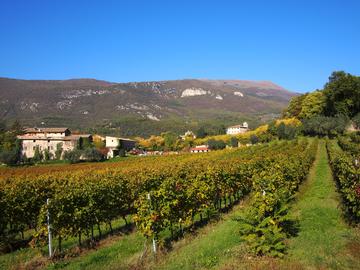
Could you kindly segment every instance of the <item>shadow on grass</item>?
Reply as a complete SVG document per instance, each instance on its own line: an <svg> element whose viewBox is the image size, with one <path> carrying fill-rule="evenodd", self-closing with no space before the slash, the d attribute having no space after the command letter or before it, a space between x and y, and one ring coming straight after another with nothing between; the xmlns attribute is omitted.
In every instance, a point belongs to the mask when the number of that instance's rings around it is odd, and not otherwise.
<svg viewBox="0 0 360 270"><path fill-rule="evenodd" d="M288 220L282 221L280 225L283 230L287 235L289 237L294 237L298 236L298 235L300 231L300 224L298 220L290 219Z"/></svg>
<svg viewBox="0 0 360 270"><path fill-rule="evenodd" d="M54 252L53 260L57 260L70 257L75 257L79 256L82 252L92 249L96 249L101 246L101 242L106 239L112 236L118 236L127 235L131 233L135 230L135 224L133 223L129 223L121 226L108 231L104 232L97 236L92 238L91 237L90 235L86 235L87 237L83 242L82 240L81 245L76 245L68 249L65 249L60 252L57 248Z"/></svg>
<svg viewBox="0 0 360 270"><path fill-rule="evenodd" d="M196 234L196 231L201 228L204 227L213 221L219 221L222 214L227 213L233 209L233 207L237 205L243 198L237 199L227 205L219 209L212 208L197 216L191 225L182 227L183 226L178 225L176 230L173 230L170 235L163 239L163 248L167 251L172 251L172 243L177 241L183 238L187 234Z"/></svg>

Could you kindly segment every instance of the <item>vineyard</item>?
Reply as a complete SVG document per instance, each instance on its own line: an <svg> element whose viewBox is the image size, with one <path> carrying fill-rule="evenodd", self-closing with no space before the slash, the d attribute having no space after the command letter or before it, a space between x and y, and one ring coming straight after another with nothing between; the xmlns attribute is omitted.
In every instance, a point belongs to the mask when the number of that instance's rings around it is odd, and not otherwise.
<svg viewBox="0 0 360 270"><path fill-rule="evenodd" d="M360 151L359 144L345 138L339 138L339 147L334 140L327 143L327 148L330 159L330 164L334 173L334 177L337 182L339 190L342 196L344 209L348 219L358 224L360 220L360 168L359 157Z"/></svg>
<svg viewBox="0 0 360 270"><path fill-rule="evenodd" d="M70 238L77 238L79 247L85 242L97 241L96 236L101 236L104 225L113 231L113 225L121 218L125 224L135 224L137 233L141 234L146 240L146 245L153 246L154 252L158 249L166 249L165 238L170 237L171 242L183 236L184 232L196 230L199 222L215 219L223 212L229 209L247 196L249 201L248 206L237 220L240 236L252 254L262 256L283 257L287 252L287 239L293 236L295 222L289 215L291 203L301 184L306 178L315 158L318 147L318 139L300 139L295 141L282 141L244 148L218 151L196 155L187 154L175 156L138 158L114 163L55 166L44 168L3 169L0 181L0 226L1 248L10 251L19 239L23 239L38 247L46 246L48 235L48 221L50 221L55 253L58 258L64 251L63 243ZM355 220L359 220L359 170L354 164L354 157L351 151L347 152L340 149L335 141L328 141L327 146L332 168L339 185L349 215Z"/></svg>

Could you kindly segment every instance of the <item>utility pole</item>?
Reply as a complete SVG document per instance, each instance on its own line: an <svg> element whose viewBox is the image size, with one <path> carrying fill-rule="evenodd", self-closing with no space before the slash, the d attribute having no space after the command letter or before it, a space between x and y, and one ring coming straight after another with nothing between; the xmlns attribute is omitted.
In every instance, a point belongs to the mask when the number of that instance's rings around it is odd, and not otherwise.
<svg viewBox="0 0 360 270"><path fill-rule="evenodd" d="M49 253L49 257L51 258L53 254L52 249L52 238L51 231L50 218L49 209L47 209L47 221L48 237L48 243ZM47 205L49 208L49 197L47 200Z"/></svg>
<svg viewBox="0 0 360 270"><path fill-rule="evenodd" d="M152 240L153 251L155 255L157 252L156 241L155 236L154 236ZM151 200L151 196L149 192L147 195L147 198L149 202L149 211L151 214L152 207Z"/></svg>

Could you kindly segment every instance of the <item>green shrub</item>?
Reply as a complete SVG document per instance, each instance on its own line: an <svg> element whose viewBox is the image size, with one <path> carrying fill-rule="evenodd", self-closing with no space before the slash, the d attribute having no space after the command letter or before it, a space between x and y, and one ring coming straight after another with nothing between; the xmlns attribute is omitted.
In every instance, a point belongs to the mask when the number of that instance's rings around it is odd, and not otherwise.
<svg viewBox="0 0 360 270"><path fill-rule="evenodd" d="M99 151L95 148L88 148L84 150L84 156L87 161L100 161L104 159L104 158L100 151Z"/></svg>
<svg viewBox="0 0 360 270"><path fill-rule="evenodd" d="M305 135L316 136L320 136L322 137L327 136L332 138L337 136L343 134L346 128L347 124L349 120L346 116L328 117L322 116L319 116L309 119L303 121L303 132Z"/></svg>
<svg viewBox="0 0 360 270"><path fill-rule="evenodd" d="M210 139L207 143L210 149L215 150L224 149L226 147L226 143L223 141L222 140L218 140Z"/></svg>
<svg viewBox="0 0 360 270"><path fill-rule="evenodd" d="M78 150L75 150L71 151L65 151L64 154L64 159L70 161L70 163L75 163L80 162L80 158L82 154L82 151Z"/></svg>

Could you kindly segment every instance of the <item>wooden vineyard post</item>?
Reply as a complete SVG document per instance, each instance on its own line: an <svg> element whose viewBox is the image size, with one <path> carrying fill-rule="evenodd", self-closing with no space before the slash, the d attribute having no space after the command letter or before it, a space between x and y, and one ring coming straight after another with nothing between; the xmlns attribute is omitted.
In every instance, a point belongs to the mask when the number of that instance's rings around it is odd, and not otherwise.
<svg viewBox="0 0 360 270"><path fill-rule="evenodd" d="M152 240L153 251L155 255L157 253L157 249L155 235ZM148 193L147 196L148 202L149 200L149 206L150 204L149 209L150 213L152 209L151 198L150 193Z"/></svg>
<svg viewBox="0 0 360 270"><path fill-rule="evenodd" d="M48 237L48 241L49 257L51 258L53 254L52 249L52 238L51 231L50 216L49 209L47 209L47 221ZM49 199L47 199L47 205L49 208Z"/></svg>

